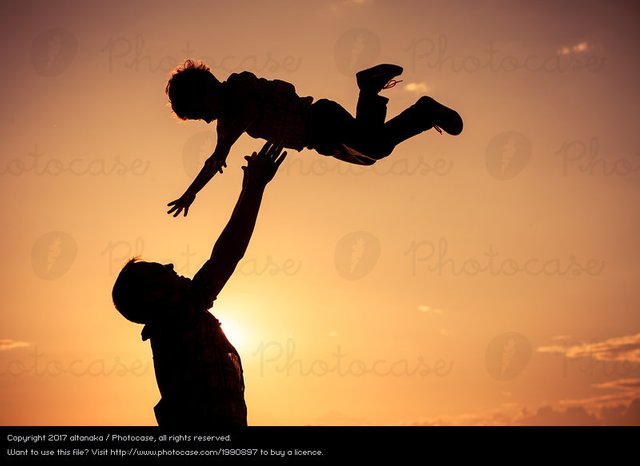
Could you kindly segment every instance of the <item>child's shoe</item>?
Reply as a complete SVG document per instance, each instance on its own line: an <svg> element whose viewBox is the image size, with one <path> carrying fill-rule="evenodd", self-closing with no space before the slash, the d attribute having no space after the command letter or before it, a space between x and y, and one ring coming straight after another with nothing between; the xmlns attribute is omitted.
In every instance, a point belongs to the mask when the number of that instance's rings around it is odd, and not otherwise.
<svg viewBox="0 0 640 466"><path fill-rule="evenodd" d="M382 90L392 87L399 81L393 80L394 77L399 75L403 72L403 68L401 66L390 64L381 64L365 70L360 71L356 75L357 83L360 90L366 92L370 92L376 94Z"/></svg>
<svg viewBox="0 0 640 466"><path fill-rule="evenodd" d="M463 120L457 112L441 104L432 98L427 96L422 96L416 104L424 110L431 120L434 129L439 130L440 128L451 135L458 135L462 132L463 126Z"/></svg>

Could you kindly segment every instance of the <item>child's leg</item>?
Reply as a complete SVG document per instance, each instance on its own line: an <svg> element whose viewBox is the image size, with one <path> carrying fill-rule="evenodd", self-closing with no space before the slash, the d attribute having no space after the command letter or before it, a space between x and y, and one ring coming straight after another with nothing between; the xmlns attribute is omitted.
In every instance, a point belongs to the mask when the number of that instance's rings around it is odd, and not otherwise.
<svg viewBox="0 0 640 466"><path fill-rule="evenodd" d="M403 68L397 65L389 64L382 64L361 71L356 74L357 85L360 90L356 113L356 119L360 122L361 126L378 130L382 128L386 119L386 106L388 99L378 96L380 91L394 86L397 82L393 78L399 75L403 72Z"/></svg>
<svg viewBox="0 0 640 466"><path fill-rule="evenodd" d="M380 119L374 119L372 115L380 115L386 112L386 98L376 95L365 99L359 99L365 103L358 102L362 112L366 112L368 121L352 117L347 111L335 102L324 99L314 103L312 113L312 136L311 147L323 155L330 155L350 163L370 164L369 159L378 160L389 155L398 144L431 128L441 129L452 135L461 134L463 122L459 114L427 96L422 97L413 105L386 123L380 125Z"/></svg>
<svg viewBox="0 0 640 466"><path fill-rule="evenodd" d="M388 98L375 94L360 92L356 109L356 120L358 124L359 132L366 133L361 136L367 137L369 133L376 131L382 131L386 119Z"/></svg>
<svg viewBox="0 0 640 466"><path fill-rule="evenodd" d="M384 133L390 144L394 147L403 141L434 127L440 132L441 129L452 135L457 135L461 133L463 126L463 122L459 114L453 110L444 106L430 97L424 96L419 99L416 103L389 121L384 126Z"/></svg>
<svg viewBox="0 0 640 466"><path fill-rule="evenodd" d="M364 150L369 157L379 159L388 156L397 144L424 131L434 127L441 133L441 129L452 135L457 135L461 133L463 125L462 120L458 113L440 104L430 97L423 97L415 104L388 122L384 123L386 116L386 104L389 99L376 95L383 89L394 86L396 82L393 78L402 72L402 68L396 65L379 65L360 72L356 76L360 92L357 109L356 119L358 123L356 131L350 134L351 139L346 144L359 150Z"/></svg>
<svg viewBox="0 0 640 466"><path fill-rule="evenodd" d="M403 72L402 66L388 64L382 64L356 73L357 84L360 90L356 111L356 124L345 143L349 146L357 150L377 159L389 155L393 148L383 136L387 110L388 99L377 94L383 89L394 86L396 81L392 79Z"/></svg>
<svg viewBox="0 0 640 466"><path fill-rule="evenodd" d="M313 104L311 116L311 132L309 146L321 154L333 156L342 160L360 164L371 164L367 159L379 159L389 154L393 148L385 134L384 119L366 123L354 117L337 103L326 99L322 99ZM383 111L386 115L386 98L375 95L372 99L367 99L364 105L370 107L367 109L380 115ZM354 159L353 154L357 155Z"/></svg>
<svg viewBox="0 0 640 466"><path fill-rule="evenodd" d="M326 99L321 99L314 103L311 110L311 132L308 145L317 152L324 155L329 155L351 163L356 163L360 165L369 165L374 162L366 159L377 159L389 154L391 150L384 136L384 123L369 127L358 120L337 103ZM377 104L384 106L386 112L386 99L382 98L384 102L378 100Z"/></svg>
<svg viewBox="0 0 640 466"><path fill-rule="evenodd" d="M402 67L397 65L383 64L356 73L357 84L360 90L355 119L346 110L336 103L325 99L320 100L313 105L311 129L311 146L321 154L334 156L342 160L360 164L372 164L375 160L389 155L393 149L384 131L388 99L377 94L395 77L403 72Z"/></svg>

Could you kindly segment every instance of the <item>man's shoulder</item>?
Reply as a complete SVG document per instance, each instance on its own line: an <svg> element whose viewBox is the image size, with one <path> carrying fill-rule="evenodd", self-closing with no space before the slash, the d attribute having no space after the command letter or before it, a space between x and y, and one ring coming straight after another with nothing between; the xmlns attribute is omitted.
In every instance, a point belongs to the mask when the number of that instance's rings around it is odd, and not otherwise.
<svg viewBox="0 0 640 466"><path fill-rule="evenodd" d="M143 340L151 339L157 343L165 342L169 339L181 338L189 335L197 328L202 325L209 325L213 317L209 310L213 305L213 300L205 291L194 288L190 290L188 295L185 295L183 300L172 308L171 311L160 318L146 324L143 328L141 334Z"/></svg>
<svg viewBox="0 0 640 466"><path fill-rule="evenodd" d="M217 297L212 283L215 283L215 278L220 272L220 263L215 263L210 259L208 259L199 270L192 279L191 298L192 305L200 310L206 311L212 307L214 302Z"/></svg>

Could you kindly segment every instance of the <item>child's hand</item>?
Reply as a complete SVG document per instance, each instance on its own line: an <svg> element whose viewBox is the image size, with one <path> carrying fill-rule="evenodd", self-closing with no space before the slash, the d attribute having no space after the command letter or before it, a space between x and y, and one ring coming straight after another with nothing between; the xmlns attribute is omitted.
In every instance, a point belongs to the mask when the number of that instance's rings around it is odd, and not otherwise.
<svg viewBox="0 0 640 466"><path fill-rule="evenodd" d="M219 159L212 156L205 161L205 166L207 170L211 170L212 173L223 173L223 168L227 167L226 161L223 159Z"/></svg>
<svg viewBox="0 0 640 466"><path fill-rule="evenodd" d="M166 205L170 206L174 206L166 213L171 214L175 211L173 216L176 217L184 210L184 215L186 218L190 206L194 201L196 196L187 192L178 199L171 202Z"/></svg>

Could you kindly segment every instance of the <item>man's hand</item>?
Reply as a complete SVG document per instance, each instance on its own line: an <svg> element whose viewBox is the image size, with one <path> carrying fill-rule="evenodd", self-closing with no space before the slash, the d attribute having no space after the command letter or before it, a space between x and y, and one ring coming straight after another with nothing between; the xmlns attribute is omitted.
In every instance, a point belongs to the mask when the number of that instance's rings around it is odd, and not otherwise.
<svg viewBox="0 0 640 466"><path fill-rule="evenodd" d="M246 251L255 226L258 213L266 185L271 181L287 154L282 152L282 146L267 142L259 152L246 157L248 163L244 170L242 190L230 219L214 246L210 258L193 279L194 286L204 286L204 295L212 302L233 273Z"/></svg>
<svg viewBox="0 0 640 466"><path fill-rule="evenodd" d="M282 152L283 147L267 141L258 154L253 152L251 156L245 156L248 165L242 168L244 172L243 184L243 188L248 185L255 184L263 187L272 180L281 164L286 157L287 152Z"/></svg>
<svg viewBox="0 0 640 466"><path fill-rule="evenodd" d="M166 213L171 214L175 211L173 216L176 217L184 210L184 216L187 216L189 208L195 199L195 195L188 192L185 192L180 198L171 202L166 205L170 206L174 206Z"/></svg>

